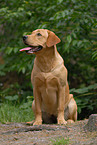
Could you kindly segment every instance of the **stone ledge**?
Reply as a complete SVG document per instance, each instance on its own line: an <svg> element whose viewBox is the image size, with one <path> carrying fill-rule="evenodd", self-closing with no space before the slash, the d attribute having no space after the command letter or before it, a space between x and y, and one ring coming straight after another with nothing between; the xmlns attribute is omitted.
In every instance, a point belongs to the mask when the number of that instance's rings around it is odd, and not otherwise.
<svg viewBox="0 0 97 145"><path fill-rule="evenodd" d="M91 114L89 117L88 123L84 126L84 130L87 131L91 131L89 132L96 131L97 131L97 114Z"/></svg>

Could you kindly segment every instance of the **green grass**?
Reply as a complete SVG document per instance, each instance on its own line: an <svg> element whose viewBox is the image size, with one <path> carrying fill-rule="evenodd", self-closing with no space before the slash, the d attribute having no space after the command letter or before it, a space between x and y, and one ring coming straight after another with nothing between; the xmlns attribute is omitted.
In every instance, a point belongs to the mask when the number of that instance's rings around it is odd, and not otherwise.
<svg viewBox="0 0 97 145"><path fill-rule="evenodd" d="M0 105L0 121L1 123L16 122L24 122L31 121L35 118L34 117L31 107L31 103L30 106L28 101L27 103L25 103L21 105L13 105L10 103L4 103Z"/></svg>
<svg viewBox="0 0 97 145"><path fill-rule="evenodd" d="M62 138L61 139L59 138L55 140L52 140L53 145L69 145L69 138L66 139Z"/></svg>

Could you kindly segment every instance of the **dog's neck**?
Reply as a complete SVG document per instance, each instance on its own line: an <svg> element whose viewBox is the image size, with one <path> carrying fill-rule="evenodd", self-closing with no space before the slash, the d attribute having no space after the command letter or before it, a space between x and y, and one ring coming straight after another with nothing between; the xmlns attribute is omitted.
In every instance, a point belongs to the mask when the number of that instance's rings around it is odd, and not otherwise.
<svg viewBox="0 0 97 145"><path fill-rule="evenodd" d="M37 66L39 70L46 73L51 71L56 67L62 63L63 63L63 60L57 51L56 46L52 46L54 47L45 48L48 50L43 52L43 53L36 55L35 61ZM56 59L59 58L61 59ZM59 62L57 61L60 60Z"/></svg>

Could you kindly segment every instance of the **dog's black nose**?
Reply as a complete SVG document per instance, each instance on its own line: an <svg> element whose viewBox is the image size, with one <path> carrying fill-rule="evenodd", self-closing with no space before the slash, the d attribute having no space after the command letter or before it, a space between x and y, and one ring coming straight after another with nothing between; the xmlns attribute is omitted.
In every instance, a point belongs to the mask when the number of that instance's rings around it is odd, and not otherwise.
<svg viewBox="0 0 97 145"><path fill-rule="evenodd" d="M24 37L23 35L23 39L24 41L29 37L25 35Z"/></svg>

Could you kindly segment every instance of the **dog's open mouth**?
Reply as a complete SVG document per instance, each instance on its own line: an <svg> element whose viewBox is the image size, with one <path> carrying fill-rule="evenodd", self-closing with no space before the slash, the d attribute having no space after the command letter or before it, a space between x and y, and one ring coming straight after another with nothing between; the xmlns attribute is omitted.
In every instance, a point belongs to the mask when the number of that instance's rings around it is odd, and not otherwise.
<svg viewBox="0 0 97 145"><path fill-rule="evenodd" d="M19 50L22 51L26 51L26 53L31 53L29 54L40 51L43 47L41 46L30 46L22 49Z"/></svg>

